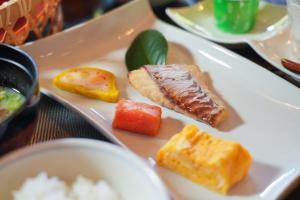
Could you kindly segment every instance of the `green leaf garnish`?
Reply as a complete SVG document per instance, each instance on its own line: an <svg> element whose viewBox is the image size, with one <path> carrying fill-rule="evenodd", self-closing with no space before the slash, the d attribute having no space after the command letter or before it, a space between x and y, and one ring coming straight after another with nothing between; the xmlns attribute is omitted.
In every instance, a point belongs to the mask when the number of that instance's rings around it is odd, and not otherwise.
<svg viewBox="0 0 300 200"><path fill-rule="evenodd" d="M143 65L150 64L165 64L166 62L168 47L167 41L161 33L155 30L147 30L145 31L140 33L134 40L128 50L127 49L125 60L126 58L126 64L128 71L131 71L139 68Z"/></svg>

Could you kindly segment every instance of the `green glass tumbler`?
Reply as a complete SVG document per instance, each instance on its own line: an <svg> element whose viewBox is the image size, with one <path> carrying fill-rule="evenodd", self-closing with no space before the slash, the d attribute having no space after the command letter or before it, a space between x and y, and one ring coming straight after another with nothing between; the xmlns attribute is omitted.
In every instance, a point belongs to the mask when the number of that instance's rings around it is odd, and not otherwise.
<svg viewBox="0 0 300 200"><path fill-rule="evenodd" d="M237 33L243 33L251 31L251 30L254 26L256 21L256 17L258 9L259 4L259 0L214 0L214 14L216 22L216 26L221 30L226 32Z"/></svg>

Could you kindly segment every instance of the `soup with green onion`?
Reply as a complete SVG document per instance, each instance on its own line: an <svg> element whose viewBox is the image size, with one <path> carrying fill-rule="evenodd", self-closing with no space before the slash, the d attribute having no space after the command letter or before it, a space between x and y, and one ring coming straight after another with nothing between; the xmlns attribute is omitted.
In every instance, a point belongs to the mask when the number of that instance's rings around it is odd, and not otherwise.
<svg viewBox="0 0 300 200"><path fill-rule="evenodd" d="M21 107L25 100L25 97L18 91L14 89L9 88L0 86L0 123L6 119L15 111L19 108Z"/></svg>

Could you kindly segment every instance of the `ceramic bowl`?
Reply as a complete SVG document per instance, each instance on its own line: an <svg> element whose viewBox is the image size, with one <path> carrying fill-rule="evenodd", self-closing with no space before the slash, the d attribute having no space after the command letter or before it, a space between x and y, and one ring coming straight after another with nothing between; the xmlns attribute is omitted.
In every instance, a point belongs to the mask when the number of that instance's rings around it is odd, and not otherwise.
<svg viewBox="0 0 300 200"><path fill-rule="evenodd" d="M120 195L123 200L170 200L167 190L155 172L142 160L133 153L118 146L112 144L94 140L86 139L62 139L40 144L22 149L12 153L0 160L0 199L4 199L8 200L12 199L12 191L19 189L23 182L29 177L35 176L40 172L47 172L49 176L56 176L67 182L73 182L77 175L82 175L95 181L103 179L109 183Z"/></svg>
<svg viewBox="0 0 300 200"><path fill-rule="evenodd" d="M26 99L24 104L17 110L0 124L0 138L10 132L11 132L10 127L14 126L14 127L21 123L25 117L28 117L34 111L39 100L38 74L37 66L33 60L28 54L16 47L11 46L3 44L0 44L0 86L16 89L24 95Z"/></svg>

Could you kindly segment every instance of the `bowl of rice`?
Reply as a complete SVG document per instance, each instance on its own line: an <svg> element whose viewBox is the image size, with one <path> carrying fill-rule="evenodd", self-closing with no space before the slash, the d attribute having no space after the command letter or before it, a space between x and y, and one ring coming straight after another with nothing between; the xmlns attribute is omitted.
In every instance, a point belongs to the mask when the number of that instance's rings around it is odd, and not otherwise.
<svg viewBox="0 0 300 200"><path fill-rule="evenodd" d="M0 161L0 199L13 200L31 200L35 199L42 200L139 200L171 200L167 190L160 179L147 163L128 150L122 148L112 144L94 140L86 139L60 139L23 148L5 156Z"/></svg>

